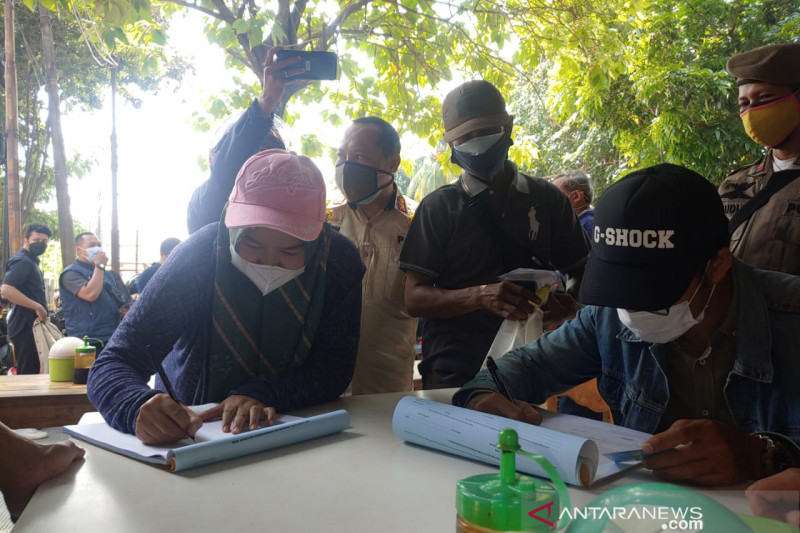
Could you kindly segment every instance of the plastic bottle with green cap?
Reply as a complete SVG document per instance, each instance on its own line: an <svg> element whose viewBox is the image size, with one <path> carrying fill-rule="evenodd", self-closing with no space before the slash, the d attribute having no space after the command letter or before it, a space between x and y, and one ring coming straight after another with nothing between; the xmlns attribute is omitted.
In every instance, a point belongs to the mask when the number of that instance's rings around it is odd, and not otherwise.
<svg viewBox="0 0 800 533"><path fill-rule="evenodd" d="M456 533L540 532L561 530L568 522L559 522L560 510L569 506L569 498L565 484L551 463L542 456L520 450L516 431L507 428L500 432L497 446L501 453L499 474L481 474L460 480L457 484L456 504L457 514ZM517 473L515 469L515 454L525 455L536 461L551 478L552 483Z"/></svg>
<svg viewBox="0 0 800 533"><path fill-rule="evenodd" d="M96 349L93 345L89 344L89 340L95 340L99 342L103 345L102 341L84 335L83 339L84 345L80 346L75 349L75 360L73 380L73 384L86 384L90 367L94 363L96 356Z"/></svg>

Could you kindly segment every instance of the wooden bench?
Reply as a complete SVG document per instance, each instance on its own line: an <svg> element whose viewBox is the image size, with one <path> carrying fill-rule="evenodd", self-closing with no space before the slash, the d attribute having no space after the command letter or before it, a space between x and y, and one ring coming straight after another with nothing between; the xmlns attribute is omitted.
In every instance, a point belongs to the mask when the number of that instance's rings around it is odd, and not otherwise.
<svg viewBox="0 0 800 533"><path fill-rule="evenodd" d="M76 423L84 413L97 410L89 401L86 392L86 385L75 385L71 382L51 382L47 373L37 375L0 375L0 421L12 428L31 427L35 428L59 426Z"/></svg>

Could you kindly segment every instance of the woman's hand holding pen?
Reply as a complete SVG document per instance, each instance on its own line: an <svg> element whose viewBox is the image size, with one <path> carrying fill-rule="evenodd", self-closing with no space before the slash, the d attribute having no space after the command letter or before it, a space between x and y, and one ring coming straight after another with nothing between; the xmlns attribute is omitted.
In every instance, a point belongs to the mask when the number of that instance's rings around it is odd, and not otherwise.
<svg viewBox="0 0 800 533"><path fill-rule="evenodd" d="M231 395L216 406L200 414L203 421L208 421L221 418L223 431L235 434L258 428L263 420L268 425L272 425L276 418L275 409L267 406L261 402L250 397L242 395Z"/></svg>
<svg viewBox="0 0 800 533"><path fill-rule="evenodd" d="M189 437L194 438L195 434L203 424L203 419L187 407L174 401L168 394L161 393L152 397L140 408L136 422L135 435L146 445L156 445L170 443Z"/></svg>
<svg viewBox="0 0 800 533"><path fill-rule="evenodd" d="M528 403L520 400L516 400L512 403L499 393L486 391L486 393L477 394L467 403L466 407L475 410L505 417L536 425L540 424L542 420L542 416Z"/></svg>

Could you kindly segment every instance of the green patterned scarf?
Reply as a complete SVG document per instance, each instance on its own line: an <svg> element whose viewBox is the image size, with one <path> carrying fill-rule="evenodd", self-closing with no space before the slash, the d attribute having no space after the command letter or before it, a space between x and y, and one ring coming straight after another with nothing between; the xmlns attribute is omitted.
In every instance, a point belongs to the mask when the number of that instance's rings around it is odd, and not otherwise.
<svg viewBox="0 0 800 533"><path fill-rule="evenodd" d="M277 374L295 365L302 366L307 358L322 315L325 287L326 270L330 244L330 228L327 223L316 240L304 243L306 257L305 272L264 297L252 282L231 263L229 229L224 225L225 210L219 224L213 307L213 325L208 372L207 402L221 402L234 389L263 373Z"/></svg>

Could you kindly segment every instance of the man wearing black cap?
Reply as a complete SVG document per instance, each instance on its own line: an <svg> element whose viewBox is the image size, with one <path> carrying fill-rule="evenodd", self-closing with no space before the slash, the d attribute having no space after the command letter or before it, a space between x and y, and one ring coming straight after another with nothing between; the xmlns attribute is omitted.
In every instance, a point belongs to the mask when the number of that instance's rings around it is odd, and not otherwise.
<svg viewBox="0 0 800 533"><path fill-rule="evenodd" d="M514 117L507 113L502 95L492 84L480 79L463 84L448 94L443 103L444 140L451 144L451 160L464 169L458 182L438 189L423 199L411 224L400 258L400 267L406 271L405 303L411 315L426 318L423 333L423 360L420 367L425 389L459 386L471 379L481 366L503 319L526 320L538 301L532 291L508 281L498 282L498 276L519 267L558 270L568 276L568 290L577 291L588 253L586 237L565 196L553 185L541 179L524 175L507 159ZM559 302L551 296L551 305L554 309ZM570 297L568 303L578 306Z"/></svg>
<svg viewBox="0 0 800 533"><path fill-rule="evenodd" d="M731 250L734 256L760 268L800 275L800 178L800 117L800 43L764 46L730 58L726 68L736 79L740 114L746 131L755 142L768 148L766 155L754 164L736 170L723 181L719 189L727 215L732 219Z"/></svg>
<svg viewBox="0 0 800 533"><path fill-rule="evenodd" d="M664 164L634 172L610 187L596 204L592 251L580 290L581 301L588 304L570 321L535 342L509 352L496 362L516 403L509 403L497 390L488 373L482 372L453 396L455 404L535 423L542 418L527 402L539 405L548 397L597 376L599 392L612 409L616 424L654 434L642 447L646 453L670 450L644 461L660 478L712 485L730 484L770 475L789 467L800 466L800 408L800 359L796 358L800 339L800 289L799 277L755 269L730 255L726 216L713 184L686 168Z"/></svg>

